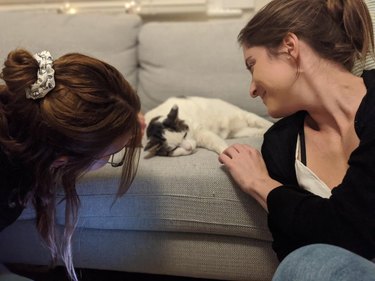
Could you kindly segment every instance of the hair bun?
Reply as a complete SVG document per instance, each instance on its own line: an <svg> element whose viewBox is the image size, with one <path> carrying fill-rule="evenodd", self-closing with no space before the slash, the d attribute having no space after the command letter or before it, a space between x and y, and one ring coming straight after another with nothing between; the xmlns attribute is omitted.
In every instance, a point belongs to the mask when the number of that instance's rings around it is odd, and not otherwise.
<svg viewBox="0 0 375 281"><path fill-rule="evenodd" d="M37 79L38 63L32 55L27 51L23 49L19 49L12 51L8 54L7 58L4 63L4 66L2 70L1 77L4 80L9 91L15 94L21 93L25 95L25 89L29 88Z"/></svg>

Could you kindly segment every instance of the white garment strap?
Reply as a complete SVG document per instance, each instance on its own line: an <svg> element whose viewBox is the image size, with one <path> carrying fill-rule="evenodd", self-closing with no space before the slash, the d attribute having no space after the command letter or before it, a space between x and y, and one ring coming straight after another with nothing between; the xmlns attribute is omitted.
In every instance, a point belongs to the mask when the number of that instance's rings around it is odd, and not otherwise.
<svg viewBox="0 0 375 281"><path fill-rule="evenodd" d="M323 198L328 198L332 195L331 193L331 189L312 171L300 161L300 138L298 134L296 150L295 168L297 180L299 185L304 189L310 192Z"/></svg>

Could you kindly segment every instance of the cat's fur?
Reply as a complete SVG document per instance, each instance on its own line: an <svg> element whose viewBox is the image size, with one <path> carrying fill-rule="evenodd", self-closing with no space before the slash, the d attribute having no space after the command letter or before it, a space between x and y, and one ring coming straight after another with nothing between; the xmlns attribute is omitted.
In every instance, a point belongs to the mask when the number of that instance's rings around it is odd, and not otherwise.
<svg viewBox="0 0 375 281"><path fill-rule="evenodd" d="M253 113L248 112L223 100L199 97L186 97L178 98L174 97L167 100L155 108L145 114L147 143L144 150L150 153L145 157L151 157L155 155L164 156L179 156L192 154L196 147L202 147L213 151L219 154L229 146L224 139L258 135L262 135L273 123Z"/></svg>

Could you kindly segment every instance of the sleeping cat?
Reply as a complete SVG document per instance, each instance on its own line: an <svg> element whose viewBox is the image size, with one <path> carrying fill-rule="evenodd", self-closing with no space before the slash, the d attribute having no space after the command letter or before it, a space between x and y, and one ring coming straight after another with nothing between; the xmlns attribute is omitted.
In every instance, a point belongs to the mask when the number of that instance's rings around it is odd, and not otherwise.
<svg viewBox="0 0 375 281"><path fill-rule="evenodd" d="M149 158L156 155L163 156L177 156L188 155L194 153L196 147L202 147L213 151L219 154L229 146L224 139L258 135L262 136L264 133L273 123L253 113L248 112L223 100L199 97L173 97L151 110L145 114L147 143L144 150L150 152L145 158Z"/></svg>

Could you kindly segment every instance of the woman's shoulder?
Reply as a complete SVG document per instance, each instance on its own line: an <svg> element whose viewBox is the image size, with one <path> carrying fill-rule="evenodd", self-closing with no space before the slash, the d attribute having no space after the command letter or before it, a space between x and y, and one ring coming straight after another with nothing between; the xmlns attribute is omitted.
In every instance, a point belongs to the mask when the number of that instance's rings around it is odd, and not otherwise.
<svg viewBox="0 0 375 281"><path fill-rule="evenodd" d="M368 119L372 119L375 118L375 113L374 109L375 105L375 69L372 70L364 71L362 75L363 80L367 89L367 92L362 101L357 113L356 120L357 122L361 122Z"/></svg>
<svg viewBox="0 0 375 281"><path fill-rule="evenodd" d="M370 92L375 93L375 69L370 69L372 70L364 70L363 74L362 75L364 82L369 93Z"/></svg>
<svg viewBox="0 0 375 281"><path fill-rule="evenodd" d="M375 135L375 109L374 111L375 105L375 69L371 70L365 70L362 75L363 80L367 89L367 93L362 100L355 117L355 129L357 133L361 140L367 137L373 138Z"/></svg>
<svg viewBox="0 0 375 281"><path fill-rule="evenodd" d="M0 149L0 186L4 187L0 189L0 200L4 199L4 193L11 193L16 189L21 191L25 193L31 188L31 177L32 179L31 173L16 161L11 161L5 152Z"/></svg>
<svg viewBox="0 0 375 281"><path fill-rule="evenodd" d="M0 220L0 232L7 226L17 219L22 212L23 208L16 200L18 194L17 191L17 187L14 180L12 180L11 170L11 166L9 161L5 153L0 149L0 186L2 187L0 190L0 212L2 217Z"/></svg>

